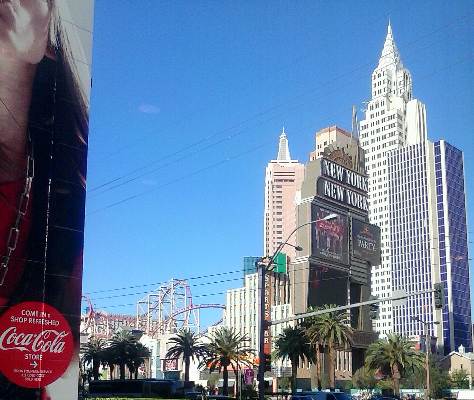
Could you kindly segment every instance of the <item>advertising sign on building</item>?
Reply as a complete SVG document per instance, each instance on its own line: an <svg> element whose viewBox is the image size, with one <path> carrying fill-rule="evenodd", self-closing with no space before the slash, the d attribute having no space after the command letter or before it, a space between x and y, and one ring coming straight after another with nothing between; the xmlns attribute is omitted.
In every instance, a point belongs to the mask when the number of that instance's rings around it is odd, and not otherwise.
<svg viewBox="0 0 474 400"><path fill-rule="evenodd" d="M0 399L31 399L70 400L77 399L79 370L80 318L86 179L92 33L93 0L1 1L0 4L0 227Z"/></svg>
<svg viewBox="0 0 474 400"><path fill-rule="evenodd" d="M350 207L364 212L368 212L368 200L367 196L368 184L368 178L365 176L330 160L323 158L321 161L321 176L317 181L317 194L321 197L340 204L346 207Z"/></svg>
<svg viewBox="0 0 474 400"><path fill-rule="evenodd" d="M245 370L244 368L244 381L245 385L252 385L254 381L254 370L250 368L246 368Z"/></svg>
<svg viewBox="0 0 474 400"><path fill-rule="evenodd" d="M178 369L178 359L174 358L172 359L164 359L163 362L163 371L177 371Z"/></svg>
<svg viewBox="0 0 474 400"><path fill-rule="evenodd" d="M352 218L352 250L353 256L368 262L372 265L379 265L381 262L380 235L380 229L378 226L360 221Z"/></svg>
<svg viewBox="0 0 474 400"><path fill-rule="evenodd" d="M271 299L272 293L271 276L267 273L265 276L265 283L264 292L265 296L264 311L264 319L267 323L271 321ZM264 353L270 355L271 353L271 334L270 325L265 324L264 331Z"/></svg>
<svg viewBox="0 0 474 400"><path fill-rule="evenodd" d="M348 236L348 217L335 213L334 212L316 205L312 205L312 220L316 222L312 226L312 256L328 261L348 265L349 261ZM324 219L332 214L336 216L328 220Z"/></svg>

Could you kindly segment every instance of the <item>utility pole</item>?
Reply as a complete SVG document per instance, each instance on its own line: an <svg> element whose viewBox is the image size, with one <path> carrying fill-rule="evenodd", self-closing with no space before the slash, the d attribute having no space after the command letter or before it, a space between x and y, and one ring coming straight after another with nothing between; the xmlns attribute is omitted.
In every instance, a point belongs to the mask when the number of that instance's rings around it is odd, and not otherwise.
<svg viewBox="0 0 474 400"><path fill-rule="evenodd" d="M320 221L327 221L337 218L337 214L332 213L320 219L307 222L296 227L289 235L285 242L280 243L271 257L266 257L260 260L258 264L259 279L260 301L259 316L260 314L259 329L259 364L257 377L258 383L258 400L264 400L265 390L264 374L265 372L265 362L266 358L264 349L265 339L265 330L271 326L271 321L265 320L265 285L266 273L272 270L274 261L280 251L287 245L294 247L298 252L303 250L300 246L296 246L288 243L294 233L303 227L314 224Z"/></svg>
<svg viewBox="0 0 474 400"><path fill-rule="evenodd" d="M424 323L425 335L425 356L426 378L426 390L425 399L428 400L430 399L430 370L429 359L429 355L431 348L431 338L429 334L429 331L428 324Z"/></svg>
<svg viewBox="0 0 474 400"><path fill-rule="evenodd" d="M429 357L431 349L431 336L429 330L429 326L432 324L440 324L436 321L431 322L424 321L417 317L412 317L412 320L422 323L424 327L425 345L425 358L426 380L426 387L425 400L430 400L430 378Z"/></svg>
<svg viewBox="0 0 474 400"><path fill-rule="evenodd" d="M262 262L258 264L258 272L260 291L260 306L259 313L260 317L259 326L259 361L257 377L258 383L258 388L259 400L264 400L265 386L264 375L265 371L265 367L264 336L264 331L266 327L266 322L264 318L265 312L265 277L267 268L266 264Z"/></svg>

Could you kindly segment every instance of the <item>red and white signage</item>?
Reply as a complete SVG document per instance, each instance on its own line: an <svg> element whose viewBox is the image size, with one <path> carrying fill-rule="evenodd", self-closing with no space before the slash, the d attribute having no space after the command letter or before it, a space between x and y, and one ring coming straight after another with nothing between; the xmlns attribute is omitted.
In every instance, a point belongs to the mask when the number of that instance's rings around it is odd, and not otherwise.
<svg viewBox="0 0 474 400"><path fill-rule="evenodd" d="M8 309L0 318L0 371L11 381L20 386L28 388L41 388L55 381L65 372L72 358L74 347L73 339L70 327L68 323L59 311L47 304L39 302L23 302Z"/></svg>

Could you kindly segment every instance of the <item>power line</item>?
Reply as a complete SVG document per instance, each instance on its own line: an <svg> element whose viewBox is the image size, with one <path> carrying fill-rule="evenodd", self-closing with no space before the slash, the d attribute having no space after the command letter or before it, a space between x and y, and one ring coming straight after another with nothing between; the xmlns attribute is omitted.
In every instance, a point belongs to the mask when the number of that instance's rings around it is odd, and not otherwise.
<svg viewBox="0 0 474 400"><path fill-rule="evenodd" d="M137 295L141 295L146 294L151 292L148 291L140 291L142 292L137 292L122 294L107 296L102 297L90 298L91 301L95 301L100 300L116 298L132 296ZM209 286L209 285L225 283L231 282L239 280L242 281L243 277L239 277L237 278L226 279L222 280L209 282L200 283L188 286L192 288L203 286Z"/></svg>
<svg viewBox="0 0 474 400"><path fill-rule="evenodd" d="M92 215L97 213L117 206L126 202L130 201L148 194L153 192L157 190L170 185L206 171L217 167L226 163L232 161L266 146L268 143L273 142L273 139L265 142L258 146L236 155L222 160L208 166L195 171L193 171L188 174L175 179L164 184L141 192L130 196L110 204L87 213L87 215ZM469 54L467 58L462 59L443 68L438 69L437 71L447 69L453 66L458 65L472 58L472 54ZM435 71L429 75L433 75L437 72Z"/></svg>
<svg viewBox="0 0 474 400"><path fill-rule="evenodd" d="M215 168L228 162L233 161L241 157L251 153L264 147L268 143L266 142L264 143L245 151L231 157L228 157L215 163L191 172L187 174L161 185L155 187L130 196L113 203L107 205L101 208L96 209L90 212L87 212L86 216L92 215L97 213L117 206L124 203L143 196L156 191L162 188L209 170Z"/></svg>
<svg viewBox="0 0 474 400"><path fill-rule="evenodd" d="M114 288L101 290L88 292L84 293L86 295L116 291L123 290L138 288L148 286L158 286L169 282L171 280L166 280L168 281L164 281L146 284L135 285L124 287L118 288ZM244 271L244 269L233 270L224 272L211 274L195 276L186 278L178 278L175 280L183 280L188 281L201 279L226 275L233 274Z"/></svg>
<svg viewBox="0 0 474 400"><path fill-rule="evenodd" d="M135 285L117 288L113 288L96 291L85 292L84 295L98 294L132 289L142 288L152 286L158 286L169 283L172 279L164 281ZM179 278L171 278L180 281L186 281L199 280L207 278L211 278L240 273L245 272L245 269L239 268L219 273ZM417 250L390 255L391 258L398 258L402 256L410 256L416 258L409 261L403 260L397 263L407 263L415 261L417 256L421 254L429 254L429 250L436 250L438 247L429 247L431 248ZM241 280L245 278L242 275L241 277L223 280L200 283L189 286L192 287L196 287ZM149 293L149 291L144 292L136 292L97 298L90 298L90 300L99 300L130 296ZM305 266L299 267L295 267L291 269L291 272L296 272L311 269L311 266L307 267ZM287 265L298 265L291 262Z"/></svg>
<svg viewBox="0 0 474 400"><path fill-rule="evenodd" d="M176 151L144 165L144 166L135 169L130 172L118 177L112 179L90 189L91 193L92 192L115 183L147 168L165 159L170 158L207 141L223 133L234 130L264 115L283 107L288 107L288 101L269 107L230 127L219 130L213 134L200 139L199 140ZM317 86L302 94L293 97L290 102L307 96L321 87L328 86L332 83L346 76L351 76L356 71L372 63L367 62ZM423 35L409 43L407 47L412 46L424 38L448 28L459 20L467 19L470 15L466 15ZM187 157L185 156L169 162L155 170L150 171L143 174L138 177L127 180L124 184L134 181L145 175L156 171L179 161ZM222 139L215 143L206 146L204 150L215 146L234 137L238 136L244 132L238 134L234 134L227 138ZM425 47L425 49L433 46L436 42ZM122 185L114 185L114 188Z"/></svg>
<svg viewBox="0 0 474 400"><path fill-rule="evenodd" d="M300 63L304 60L311 56L307 53L306 53L298 57L294 58L291 62L285 66L281 66L281 63L272 70L278 73L293 67L296 63ZM117 150L112 153L105 155L106 158L114 156L119 153L125 150L130 150L130 148L136 145L145 138L142 137L140 140L135 139L133 143L124 146ZM382 19L387 20L392 13L384 13L382 16L375 17L368 22L367 26L376 28L376 22ZM198 144L214 136L215 135L210 135L206 137L201 139L200 139L192 144L181 149L176 151L176 153L180 153L183 150L193 147ZM170 126L177 125L184 120L182 118L178 118L170 124L168 124L167 128L168 130ZM324 32L334 35L334 30L330 28L324 31L318 31L318 34L324 34ZM156 133L156 130L151 130L145 136ZM197 111L193 113L192 112L191 117L201 112ZM162 158L167 158L171 155L166 155ZM349 16L348 20L352 20L353 18ZM342 32L338 30L336 33ZM97 188L93 188L90 190L94 190ZM251 85L250 88L254 88ZM174 155L175 153L170 154Z"/></svg>
<svg viewBox="0 0 474 400"><path fill-rule="evenodd" d="M195 295L193 295L193 300L196 298L215 296L226 294L229 290L241 289L239 288L232 288L225 291L210 293L206 293ZM134 306L138 303L136 301L135 303L119 304L104 306L98 306L94 305L95 308L103 309L130 306ZM323 278L316 280L319 282L331 281L343 279L346 280L348 279L349 275L344 276L335 277L327 278ZM295 285L309 284L312 281L308 280L299 282L290 283L290 286ZM246 291L251 292L256 292L260 290L257 288L254 289L250 288L246 288Z"/></svg>
<svg viewBox="0 0 474 400"><path fill-rule="evenodd" d="M102 300L118 298L131 296L136 294L134 293L127 293L118 295L106 296L99 298L94 299L97 300ZM311 266L306 266L296 267L291 269L290 273L304 271L308 270L309 271L315 267ZM207 285L223 283L225 281L214 281L212 282L207 282L198 284L192 286L203 286ZM184 278L175 280L180 280L185 281L193 279L200 279L206 276L216 276L220 274L213 274L188 279ZM337 279L347 279L349 275L345 275L342 277L319 279L321 281ZM245 270L238 270L234 271L229 271L222 273L219 275L227 274L231 274L244 271ZM229 281L243 280L245 278L242 277L226 280ZM133 287L143 287L149 284L145 284L143 285L136 285ZM327 265L321 262L320 266L327 268ZM151 292L141 292L137 294L145 294ZM201 296L202 295L193 295L193 298ZM171 281L166 281L162 283L168 283ZM111 289L107 291L112 291L116 289ZM217 294L227 293L225 292L219 293ZM91 298L90 301L95 300ZM299 283L292 283L295 284L301 284ZM231 287L228 291L229 290L233 290ZM253 290L259 290L257 289L250 289ZM288 264L292 266L292 263ZM211 295L217 295L215 293ZM301 283L308 282L306 281ZM239 288L234 288L235 289Z"/></svg>

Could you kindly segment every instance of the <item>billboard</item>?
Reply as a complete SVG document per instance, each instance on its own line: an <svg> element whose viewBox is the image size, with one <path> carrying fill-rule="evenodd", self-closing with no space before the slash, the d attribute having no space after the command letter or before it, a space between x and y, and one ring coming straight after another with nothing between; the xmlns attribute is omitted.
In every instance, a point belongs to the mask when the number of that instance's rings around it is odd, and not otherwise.
<svg viewBox="0 0 474 400"><path fill-rule="evenodd" d="M345 207L350 207L355 209L364 213L368 213L368 199L367 195L368 187L368 176L359 173L354 170L329 159L321 158L321 175L317 180L317 195L323 198L337 203ZM350 156L345 156L349 158L349 164L352 163Z"/></svg>
<svg viewBox="0 0 474 400"><path fill-rule="evenodd" d="M381 243L380 238L380 229L378 226L360 221L352 218L352 253L353 257L361 259L368 262L372 265L379 265L381 262L381 251L380 247Z"/></svg>
<svg viewBox="0 0 474 400"><path fill-rule="evenodd" d="M307 303L308 307L320 307L329 304L342 305L347 304L347 297L345 294L347 293L348 271L342 271L322 265L315 264L310 266L309 275L308 298Z"/></svg>
<svg viewBox="0 0 474 400"><path fill-rule="evenodd" d="M39 399L64 400L77 399L79 368L78 362L83 240L87 154L93 7L93 0L0 1L0 398L20 400Z"/></svg>
<svg viewBox="0 0 474 400"><path fill-rule="evenodd" d="M164 359L163 362L163 371L178 371L178 359L176 358L172 358L174 359Z"/></svg>
<svg viewBox="0 0 474 400"><path fill-rule="evenodd" d="M312 256L331 262L341 263L339 264L349 265L348 236L348 217L316 205L312 205L312 221L317 221L311 225L312 227Z"/></svg>

